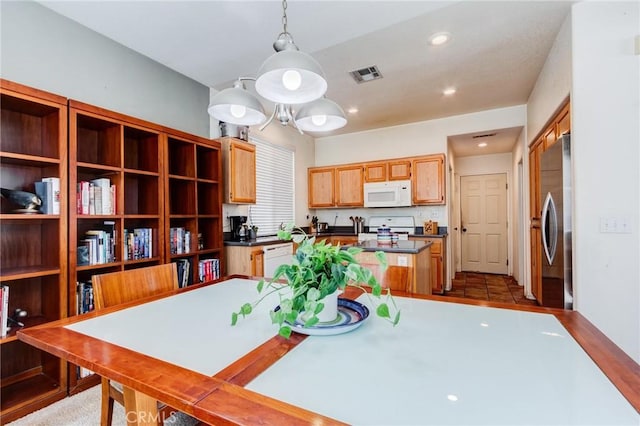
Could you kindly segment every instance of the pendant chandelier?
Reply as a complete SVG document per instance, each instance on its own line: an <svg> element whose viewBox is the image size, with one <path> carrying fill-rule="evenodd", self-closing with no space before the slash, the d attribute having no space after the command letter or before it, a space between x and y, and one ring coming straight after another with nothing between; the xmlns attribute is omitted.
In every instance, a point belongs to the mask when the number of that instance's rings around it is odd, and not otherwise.
<svg viewBox="0 0 640 426"><path fill-rule="evenodd" d="M299 51L287 29L287 1L283 0L283 30L273 44L275 53L264 61L258 72L257 77L240 77L231 88L224 89L214 96L208 110L209 114L220 121L236 125L246 126L261 125L261 131L275 119L284 126L291 124L301 133L305 131L329 131L343 127L347 122L343 109L337 104L323 96L328 88L321 66L309 54ZM264 98L275 103L273 112L267 121L263 106L257 98L246 90L243 81L255 81L255 91Z"/></svg>

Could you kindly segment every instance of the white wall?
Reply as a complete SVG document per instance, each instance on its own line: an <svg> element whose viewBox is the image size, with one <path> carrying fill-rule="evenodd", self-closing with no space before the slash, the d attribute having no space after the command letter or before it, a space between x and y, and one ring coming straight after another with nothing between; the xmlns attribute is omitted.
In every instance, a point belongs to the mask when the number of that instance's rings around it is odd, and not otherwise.
<svg viewBox="0 0 640 426"><path fill-rule="evenodd" d="M533 89L527 104L527 145L535 140L536 136L542 131L546 123L560 107L569 94L571 87L572 75L571 56L571 16L569 15L561 27Z"/></svg>
<svg viewBox="0 0 640 426"><path fill-rule="evenodd" d="M640 175L638 168L640 161L640 56L634 52L634 38L640 34L640 2L581 2L572 7L573 72L572 95L572 143L574 167L575 209L574 236L574 279L576 291L576 308L636 361L640 363ZM600 233L599 224L602 217L627 218L631 233L621 234Z"/></svg>
<svg viewBox="0 0 640 426"><path fill-rule="evenodd" d="M209 133L207 106L208 102L208 88L97 33L34 2L28 1L0 1L0 22L1 74L3 78L70 98L194 134L206 137Z"/></svg>
<svg viewBox="0 0 640 426"><path fill-rule="evenodd" d="M449 117L441 119L420 122L368 131L336 136L321 137L316 139L316 166L368 161L447 152L447 140L449 136L471 133L488 129L495 129L524 126L526 117L526 105L517 106Z"/></svg>
<svg viewBox="0 0 640 426"><path fill-rule="evenodd" d="M525 287L525 295L533 297L531 293L526 289L531 286L525 272L527 263L526 262L526 240L524 236L528 234L529 226L528 217L527 196L525 190L528 186L528 181L525 167L525 162L528 157L527 150L525 150L527 129L523 128L513 149L511 154L512 160L512 183L511 187L512 201L512 216L510 220L512 232L513 252L513 267L512 271L513 277L517 280L520 285ZM519 171L520 163L522 163L522 169Z"/></svg>

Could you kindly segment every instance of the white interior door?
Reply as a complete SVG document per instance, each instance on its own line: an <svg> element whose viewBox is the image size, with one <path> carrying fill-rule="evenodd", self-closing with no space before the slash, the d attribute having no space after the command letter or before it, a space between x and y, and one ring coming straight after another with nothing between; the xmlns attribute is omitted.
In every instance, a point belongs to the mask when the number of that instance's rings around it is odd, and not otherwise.
<svg viewBox="0 0 640 426"><path fill-rule="evenodd" d="M490 175L461 176L461 244L462 270L499 274L508 274L507 223L507 179L506 174L492 174Z"/></svg>

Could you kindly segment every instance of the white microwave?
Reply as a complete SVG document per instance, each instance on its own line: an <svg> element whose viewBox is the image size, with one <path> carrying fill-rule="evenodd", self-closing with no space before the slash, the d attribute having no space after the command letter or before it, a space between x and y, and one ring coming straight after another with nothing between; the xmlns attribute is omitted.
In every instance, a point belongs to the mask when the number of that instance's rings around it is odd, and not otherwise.
<svg viewBox="0 0 640 426"><path fill-rule="evenodd" d="M398 181L377 182L364 184L364 207L400 207L412 205L412 201L411 180L396 180Z"/></svg>

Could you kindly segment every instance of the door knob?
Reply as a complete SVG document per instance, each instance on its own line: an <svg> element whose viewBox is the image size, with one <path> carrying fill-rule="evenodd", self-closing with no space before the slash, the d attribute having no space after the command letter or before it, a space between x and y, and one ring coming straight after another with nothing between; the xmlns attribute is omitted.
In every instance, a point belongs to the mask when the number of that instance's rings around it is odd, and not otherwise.
<svg viewBox="0 0 640 426"><path fill-rule="evenodd" d="M467 228L465 227L463 227L462 230L463 233L467 231Z"/></svg>

